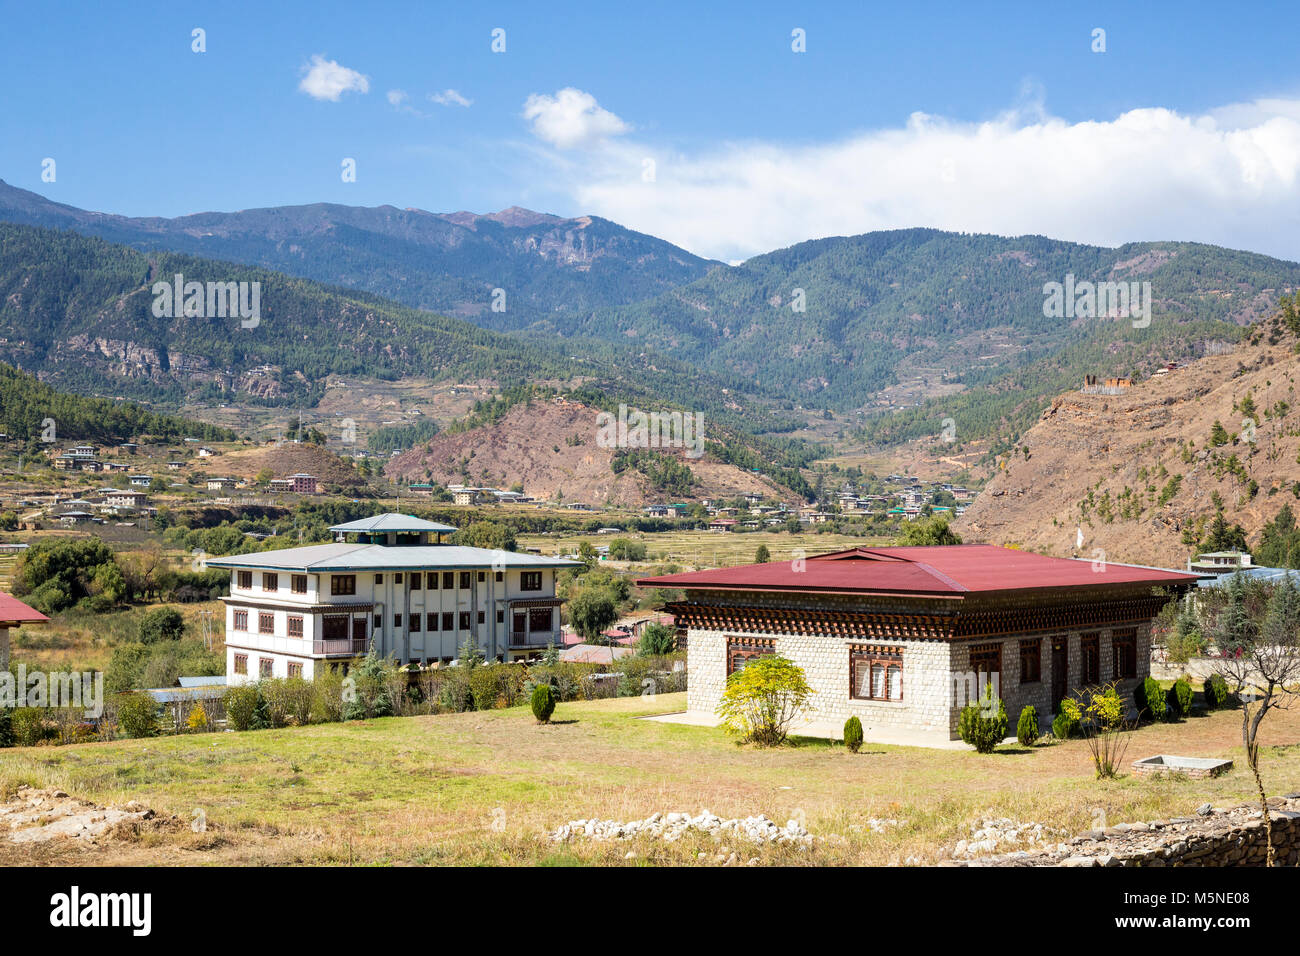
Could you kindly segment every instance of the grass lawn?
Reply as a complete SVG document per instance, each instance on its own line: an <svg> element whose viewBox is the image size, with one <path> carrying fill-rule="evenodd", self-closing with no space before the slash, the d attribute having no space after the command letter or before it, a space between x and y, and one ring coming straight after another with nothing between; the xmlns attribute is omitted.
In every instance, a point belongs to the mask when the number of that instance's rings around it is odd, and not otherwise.
<svg viewBox="0 0 1300 956"><path fill-rule="evenodd" d="M186 823L96 848L55 841L39 847L0 845L1 864L278 864L411 863L419 864L654 863L712 862L721 847L706 836L676 842L549 843L544 832L572 819L595 817L628 820L659 812L709 810L724 817L764 814L781 824L799 818L817 838L812 849L732 846L744 859L756 855L763 863L884 864L941 859L941 847L969 837L971 821L989 815L1060 827L1072 833L1117 822L1191 814L1199 804L1237 802L1252 797L1253 782L1241 758L1239 712L1231 711L1141 729L1133 735L1126 761L1158 753L1232 757L1239 766L1219 780L1124 778L1096 782L1084 741L1032 748L1009 747L992 755L866 744L857 756L836 744L812 740L772 751L738 746L720 730L635 720L635 716L684 709L684 694L560 704L550 726L537 726L526 708L270 730L6 751L0 759L0 786L8 797L19 784L60 787L75 796L113 805L133 799ZM1300 791L1300 711L1271 714L1262 729L1264 778L1272 793ZM869 817L896 818L906 825L873 834L864 823ZM207 817L207 832L193 833L187 825L197 808Z"/></svg>

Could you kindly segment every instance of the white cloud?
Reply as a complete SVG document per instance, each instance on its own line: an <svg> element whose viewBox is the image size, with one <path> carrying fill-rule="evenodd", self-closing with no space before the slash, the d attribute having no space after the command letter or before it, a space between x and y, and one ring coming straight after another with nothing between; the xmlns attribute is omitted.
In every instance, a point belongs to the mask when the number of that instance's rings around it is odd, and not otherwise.
<svg viewBox="0 0 1300 956"><path fill-rule="evenodd" d="M298 89L316 99L337 102L343 93L352 91L364 94L369 92L369 77L317 54L312 56L310 67L304 67L304 73Z"/></svg>
<svg viewBox="0 0 1300 956"><path fill-rule="evenodd" d="M441 92L437 92L429 94L429 99L433 102L445 106L455 106L467 107L471 106L473 101L468 99L456 90L450 88Z"/></svg>
<svg viewBox="0 0 1300 956"><path fill-rule="evenodd" d="M1030 233L1105 245L1156 239L1198 240L1300 260L1300 99L1263 99L1188 116L1165 108L1134 109L1106 121L1067 122L1039 108L1018 108L985 123L962 122L916 113L901 127L868 131L838 141L799 145L758 141L725 144L697 153L682 153L626 140L600 142L628 127L615 116L597 121L595 100L574 89L549 97L530 97L525 113L538 136L563 150L579 143L602 145L577 157L551 153L553 187L568 194L579 209L673 241L699 254L731 260L818 237L915 226L1014 235ZM646 158L654 160L654 182L642 178Z"/></svg>
<svg viewBox="0 0 1300 956"><path fill-rule="evenodd" d="M386 96L387 100L390 105L395 107L399 107L407 100L408 96L405 91L398 89L388 90Z"/></svg>
<svg viewBox="0 0 1300 956"><path fill-rule="evenodd" d="M600 107L592 94L571 87L559 90L554 96L543 94L531 94L524 104L523 117L531 123L532 132L543 141L563 150L596 147L609 138L626 133L631 127L613 113Z"/></svg>

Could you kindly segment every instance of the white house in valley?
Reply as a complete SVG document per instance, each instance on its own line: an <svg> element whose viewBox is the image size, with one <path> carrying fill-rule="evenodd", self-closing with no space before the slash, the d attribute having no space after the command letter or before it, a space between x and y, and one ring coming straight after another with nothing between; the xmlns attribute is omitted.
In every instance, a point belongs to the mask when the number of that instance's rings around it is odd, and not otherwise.
<svg viewBox="0 0 1300 956"><path fill-rule="evenodd" d="M440 539L457 528L401 514L384 514L332 527L336 542L210 559L207 566L231 569L231 592L226 601L227 681L237 683L267 677L301 676L310 679L322 664L345 662L365 653L372 642L376 651L404 663L451 661L471 637L487 658L507 661L535 656L550 643L560 644L560 601L556 596L556 571L579 563L552 557L445 544Z"/></svg>

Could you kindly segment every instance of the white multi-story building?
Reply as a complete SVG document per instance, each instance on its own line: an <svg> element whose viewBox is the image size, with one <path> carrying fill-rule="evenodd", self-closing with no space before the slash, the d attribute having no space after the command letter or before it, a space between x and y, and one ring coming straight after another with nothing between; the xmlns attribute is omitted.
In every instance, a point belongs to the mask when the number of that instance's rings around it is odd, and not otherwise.
<svg viewBox="0 0 1300 956"><path fill-rule="evenodd" d="M323 663L347 661L365 653L373 641L376 652L404 663L451 661L471 638L488 659L509 660L530 657L561 640L560 601L556 596L556 571L579 562L521 553L442 544L441 537L458 529L406 515L384 514L332 527L336 542L211 559L207 566L231 569L231 593L226 599L227 677L232 684L267 677L301 676L310 679Z"/></svg>

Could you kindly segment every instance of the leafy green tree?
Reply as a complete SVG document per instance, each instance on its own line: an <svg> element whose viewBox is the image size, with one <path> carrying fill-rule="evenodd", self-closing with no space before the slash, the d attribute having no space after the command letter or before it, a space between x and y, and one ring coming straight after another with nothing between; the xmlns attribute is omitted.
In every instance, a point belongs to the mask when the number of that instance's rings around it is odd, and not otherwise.
<svg viewBox="0 0 1300 956"><path fill-rule="evenodd" d="M616 597L611 591L603 587L584 587L568 602L567 609L570 622L587 644L603 642L602 632L610 627L618 618L618 613Z"/></svg>
<svg viewBox="0 0 1300 956"><path fill-rule="evenodd" d="M948 520L939 516L926 519L917 519L905 525L902 530L900 544L907 546L922 545L958 545L962 543L961 537L949 528Z"/></svg>
<svg viewBox="0 0 1300 956"><path fill-rule="evenodd" d="M674 630L667 626L656 622L647 625L642 631L638 646L638 653L643 656L663 656L671 653L674 649L676 638Z"/></svg>
<svg viewBox="0 0 1300 956"><path fill-rule="evenodd" d="M490 520L481 520L472 522L464 528L451 535L450 540L452 544L486 549L513 552L517 550L517 544L513 529L507 526Z"/></svg>
<svg viewBox="0 0 1300 956"><path fill-rule="evenodd" d="M728 731L744 741L766 747L779 745L787 739L792 722L806 706L812 692L802 669L788 659L772 655L766 655L750 660L747 665L729 676L717 709Z"/></svg>
<svg viewBox="0 0 1300 956"><path fill-rule="evenodd" d="M760 564L769 562L771 557L769 549L766 544L760 544L756 550L755 555L755 562Z"/></svg>
<svg viewBox="0 0 1300 956"><path fill-rule="evenodd" d="M137 639L142 644L148 645L163 641L177 641L183 637L186 627L184 618L176 609L168 607L150 609L140 619Z"/></svg>

